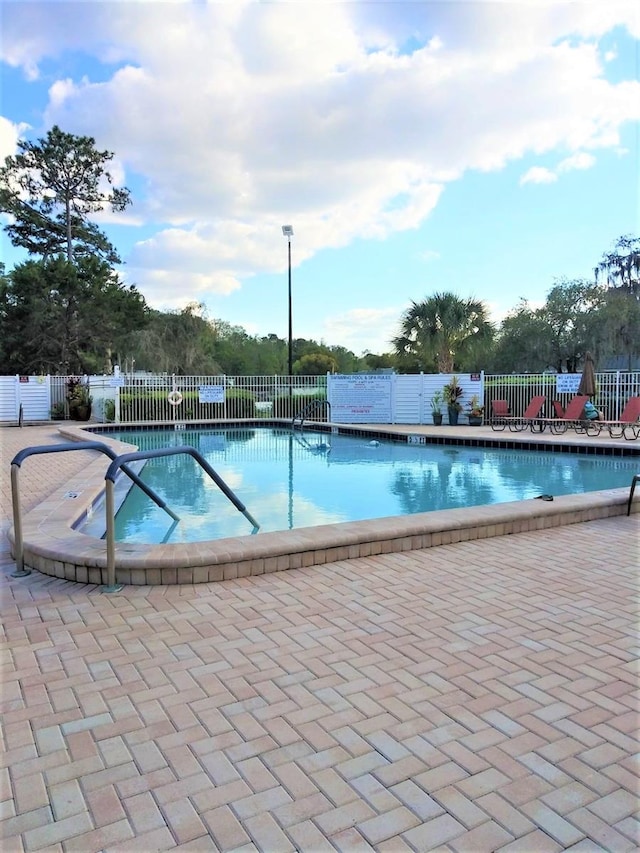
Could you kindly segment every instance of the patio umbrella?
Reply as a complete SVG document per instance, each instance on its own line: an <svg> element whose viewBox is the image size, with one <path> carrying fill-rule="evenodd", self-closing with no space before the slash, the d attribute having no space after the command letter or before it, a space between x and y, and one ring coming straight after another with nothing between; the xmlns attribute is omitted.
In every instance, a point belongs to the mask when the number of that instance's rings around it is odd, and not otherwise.
<svg viewBox="0 0 640 853"><path fill-rule="evenodd" d="M589 396L590 398L594 397L596 393L595 372L593 357L590 352L586 352L582 374L577 393Z"/></svg>

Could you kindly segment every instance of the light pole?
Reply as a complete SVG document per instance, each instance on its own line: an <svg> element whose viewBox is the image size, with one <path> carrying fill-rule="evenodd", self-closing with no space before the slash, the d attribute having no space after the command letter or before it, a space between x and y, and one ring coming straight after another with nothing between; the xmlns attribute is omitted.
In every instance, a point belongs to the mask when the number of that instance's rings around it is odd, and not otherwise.
<svg viewBox="0 0 640 853"><path fill-rule="evenodd" d="M292 377L292 288L291 265L291 240L293 236L293 229L291 225L283 225L282 228L283 235L287 238L288 246L288 376Z"/></svg>

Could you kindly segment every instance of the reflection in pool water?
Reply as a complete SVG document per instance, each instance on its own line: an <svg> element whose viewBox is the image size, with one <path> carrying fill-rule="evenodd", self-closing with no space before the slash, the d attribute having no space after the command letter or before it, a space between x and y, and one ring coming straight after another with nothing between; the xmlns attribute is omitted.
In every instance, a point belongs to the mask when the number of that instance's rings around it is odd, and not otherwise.
<svg viewBox="0 0 640 853"><path fill-rule="evenodd" d="M116 436L144 450L175 445L191 445L200 451L258 521L262 532L533 498L543 493L557 496L626 486L637 469L637 459L565 453L438 445L419 445L372 440L366 437L340 434L297 432L281 428L239 428L170 431L121 431ZM147 461L141 476L181 519L174 527L169 517L136 488L131 490L116 516L116 540L141 543L198 541L250 534L252 528L191 457L183 454Z"/></svg>

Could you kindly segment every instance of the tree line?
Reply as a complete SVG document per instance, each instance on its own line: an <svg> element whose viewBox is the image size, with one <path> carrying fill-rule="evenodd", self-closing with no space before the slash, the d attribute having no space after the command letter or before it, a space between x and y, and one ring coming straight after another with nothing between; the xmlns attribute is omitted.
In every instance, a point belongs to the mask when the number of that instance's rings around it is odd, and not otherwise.
<svg viewBox="0 0 640 853"><path fill-rule="evenodd" d="M115 247L89 217L106 207L122 212L131 202L129 189L113 186L109 165L114 153L97 150L94 138L71 135L55 127L35 143L20 141L17 155L6 158L0 172L0 211L7 216L6 232L13 245L25 249L30 257L7 272L0 264L0 374L29 373L75 374L111 372L115 363L126 369L194 375L285 375L288 369L288 342L274 334L255 336L221 319L209 319L203 305L194 303L177 312L152 310L136 287L123 284L116 269L120 261ZM410 305L402 315L387 353L358 356L346 348L301 338L293 340L294 374L348 373L386 368L402 372L471 372L482 369L492 372L539 372L546 369L577 371L588 349L599 364L618 358L617 366L630 369L640 357L640 238L624 234L602 256L591 280L562 280L554 283L542 308L533 308L524 298L499 325L492 324L482 300L458 298L454 293L438 292Z"/></svg>

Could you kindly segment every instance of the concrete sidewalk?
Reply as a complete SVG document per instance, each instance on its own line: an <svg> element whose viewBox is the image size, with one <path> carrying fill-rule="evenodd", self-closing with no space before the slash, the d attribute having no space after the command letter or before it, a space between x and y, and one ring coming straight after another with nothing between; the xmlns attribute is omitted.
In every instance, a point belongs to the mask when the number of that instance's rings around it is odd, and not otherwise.
<svg viewBox="0 0 640 853"><path fill-rule="evenodd" d="M640 514L560 528L197 586L125 588L118 596L39 574L16 580L6 547L0 553L3 641L2 721L3 747L0 793L2 850L95 851L159 850L358 851L633 851L638 849L637 702L636 647ZM23 476L24 501L31 505L83 464L81 453L43 457L36 474ZM10 518L6 470L18 443L49 443L56 430L39 427L2 431L2 519Z"/></svg>

